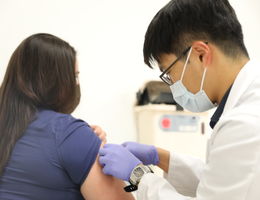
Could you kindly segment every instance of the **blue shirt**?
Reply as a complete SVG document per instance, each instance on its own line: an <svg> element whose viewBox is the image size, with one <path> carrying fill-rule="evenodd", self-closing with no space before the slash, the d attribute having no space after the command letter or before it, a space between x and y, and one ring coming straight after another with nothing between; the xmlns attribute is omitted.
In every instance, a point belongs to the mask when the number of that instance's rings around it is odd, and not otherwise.
<svg viewBox="0 0 260 200"><path fill-rule="evenodd" d="M0 180L0 200L81 200L83 198L80 192L80 187L87 176L97 156L101 142L99 138L95 135L86 122L73 118L71 115L63 114L48 110L42 110L37 113L36 118L28 127L23 136L17 141L12 153L9 161Z"/></svg>

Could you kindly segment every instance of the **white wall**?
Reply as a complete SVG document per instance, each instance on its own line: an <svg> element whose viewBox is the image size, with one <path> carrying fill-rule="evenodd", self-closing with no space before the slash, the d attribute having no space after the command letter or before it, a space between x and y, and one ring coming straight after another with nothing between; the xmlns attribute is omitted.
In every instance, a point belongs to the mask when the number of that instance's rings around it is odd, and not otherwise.
<svg viewBox="0 0 260 200"><path fill-rule="evenodd" d="M150 69L143 64L142 51L143 40L146 29L151 19L160 8L168 2L168 0L52 0L0 0L0 80L2 80L9 58L14 50L23 39L32 34L40 32L47 32L58 36L70 42L77 50L80 70L80 77L82 92L82 100L80 105L74 115L83 119L92 124L99 124L108 132L108 141L113 142L120 143L126 140L136 140L136 134L133 116L133 106L135 102L135 94L140 86L147 80L158 78L158 71ZM260 57L260 41L258 37L260 30L259 20L260 18L260 4L258 0L232 0L231 2L234 6L240 19L244 29L246 43L252 57Z"/></svg>
<svg viewBox="0 0 260 200"><path fill-rule="evenodd" d="M241 22L244 34L245 39L245 43L248 49L251 58L260 60L260 22L259 24L260 16L260 1L258 0L230 0L230 1L236 12L239 20Z"/></svg>

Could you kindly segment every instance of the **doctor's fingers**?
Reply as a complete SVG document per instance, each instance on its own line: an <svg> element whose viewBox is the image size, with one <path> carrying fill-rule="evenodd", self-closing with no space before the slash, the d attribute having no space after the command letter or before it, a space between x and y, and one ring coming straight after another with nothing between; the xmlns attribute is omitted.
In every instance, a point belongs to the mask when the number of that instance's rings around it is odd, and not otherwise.
<svg viewBox="0 0 260 200"><path fill-rule="evenodd" d="M136 142L132 142L128 141L129 142L125 142L120 145L128 149L134 149L132 150L140 149L141 147L141 149L146 146L149 146L147 145Z"/></svg>
<svg viewBox="0 0 260 200"><path fill-rule="evenodd" d="M121 145L117 144L108 143L106 144L105 144L103 148L107 150L109 152L117 151L123 148Z"/></svg>
<svg viewBox="0 0 260 200"><path fill-rule="evenodd" d="M105 156L114 161L115 162L119 162L120 159L123 160L127 157L130 156L131 158L132 154L127 149L122 146L118 144L105 144L103 148L100 149L99 153L101 156Z"/></svg>
<svg viewBox="0 0 260 200"><path fill-rule="evenodd" d="M104 174L109 175L115 176L118 170L118 165L110 159L105 156L103 156L99 158L99 162L101 165L103 169L102 170Z"/></svg>
<svg viewBox="0 0 260 200"><path fill-rule="evenodd" d="M103 148L100 148L99 153L101 155L106 155L109 151L110 153L110 146L111 148L110 144L105 144L101 147Z"/></svg>
<svg viewBox="0 0 260 200"><path fill-rule="evenodd" d="M132 143L128 141L121 144L123 147L126 147L130 144Z"/></svg>
<svg viewBox="0 0 260 200"><path fill-rule="evenodd" d="M105 147L106 145L105 143L104 148L102 148L99 150L99 154L100 158L106 158L108 160L112 160L116 155L116 151L113 149L112 149Z"/></svg>
<svg viewBox="0 0 260 200"><path fill-rule="evenodd" d="M107 147L107 144L102 145L104 144L100 145L103 147L101 149L100 147L99 154L101 156L103 156L108 155L112 153L113 153L111 149L110 149L108 145Z"/></svg>
<svg viewBox="0 0 260 200"><path fill-rule="evenodd" d="M113 166L105 165L102 170L104 174L108 175L115 176L117 172L115 171L117 171Z"/></svg>
<svg viewBox="0 0 260 200"><path fill-rule="evenodd" d="M107 155L107 156L111 154L113 154L113 150L109 148L106 147L107 144L105 144L104 143L103 148L100 148L99 153L100 156L104 156Z"/></svg>
<svg viewBox="0 0 260 200"><path fill-rule="evenodd" d="M105 168L106 164L110 161L109 160L106 156L100 156L99 158L99 162L103 168L104 166Z"/></svg>

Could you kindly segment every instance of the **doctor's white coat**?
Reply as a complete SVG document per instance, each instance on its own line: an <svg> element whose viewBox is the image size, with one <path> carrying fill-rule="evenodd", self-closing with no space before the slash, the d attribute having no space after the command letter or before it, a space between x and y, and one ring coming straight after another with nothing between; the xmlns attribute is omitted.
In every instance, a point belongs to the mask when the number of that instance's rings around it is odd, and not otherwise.
<svg viewBox="0 0 260 200"><path fill-rule="evenodd" d="M146 174L141 180L137 194L137 200L195 200L260 200L260 65L250 60L240 71L232 87L222 115L219 121L216 125L208 142L207 156L206 163L194 158L181 155L175 153L171 153L169 170L168 174L165 174L165 178L157 176L153 174Z"/></svg>

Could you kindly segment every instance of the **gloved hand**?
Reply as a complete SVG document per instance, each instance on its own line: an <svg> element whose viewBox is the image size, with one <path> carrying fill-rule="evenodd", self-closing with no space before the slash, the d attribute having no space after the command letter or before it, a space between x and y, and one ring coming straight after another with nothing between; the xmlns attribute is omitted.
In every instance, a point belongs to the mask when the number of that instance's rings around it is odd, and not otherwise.
<svg viewBox="0 0 260 200"><path fill-rule="evenodd" d="M122 146L129 150L131 153L135 155L138 159L142 161L144 165L151 165L149 164L157 165L159 162L159 156L156 147L152 145L148 145L142 144L135 142L126 142L122 144Z"/></svg>
<svg viewBox="0 0 260 200"><path fill-rule="evenodd" d="M102 166L103 166L103 170L104 174L109 175L111 175L117 178L127 181L129 181L129 180L131 173L136 166L141 163L141 161L125 148L123 146L115 144L105 144L103 148L100 149L99 154L100 156L99 161Z"/></svg>

